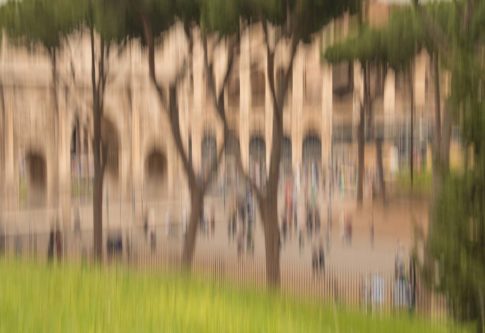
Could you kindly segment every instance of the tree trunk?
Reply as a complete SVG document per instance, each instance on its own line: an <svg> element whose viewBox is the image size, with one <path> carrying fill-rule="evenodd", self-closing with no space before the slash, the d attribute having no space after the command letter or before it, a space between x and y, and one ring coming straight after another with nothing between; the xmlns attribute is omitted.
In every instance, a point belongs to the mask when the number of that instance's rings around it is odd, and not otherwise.
<svg viewBox="0 0 485 333"><path fill-rule="evenodd" d="M191 197L191 210L190 215L189 224L186 231L183 248L182 259L182 265L185 270L190 271L192 265L196 242L197 232L200 220L203 216L203 209L204 197L198 189L190 189Z"/></svg>
<svg viewBox="0 0 485 333"><path fill-rule="evenodd" d="M413 187L414 179L414 124L415 104L414 97L413 72L413 68L412 64L409 68L408 79L409 79L410 99L410 143L409 158L410 176L411 188Z"/></svg>
<svg viewBox="0 0 485 333"><path fill-rule="evenodd" d="M280 284L280 237L278 225L278 220L276 196L272 196L260 202L262 220L263 224L265 240L266 270L266 275L267 285L271 288L279 288Z"/></svg>
<svg viewBox="0 0 485 333"><path fill-rule="evenodd" d="M363 189L364 175L365 167L364 169L365 150L365 118L367 99L366 95L367 77L367 65L363 63L364 88L364 100L361 106L360 111L360 116L358 130L358 173L357 196L357 203L360 208L363 202Z"/></svg>
<svg viewBox="0 0 485 333"><path fill-rule="evenodd" d="M96 103L93 108L94 115L93 119L94 133L93 145L94 163L94 173L93 196L93 234L94 256L96 261L102 262L103 253L102 246L103 240L102 231L102 206L103 184L103 175L101 143L101 116L98 103Z"/></svg>
<svg viewBox="0 0 485 333"><path fill-rule="evenodd" d="M378 172L379 184L382 197L383 203L386 204L386 195L385 182L384 175L383 160L382 147L383 141L381 138L377 138L375 142L376 144L376 152Z"/></svg>
<svg viewBox="0 0 485 333"><path fill-rule="evenodd" d="M94 129L93 146L94 173L93 188L93 242L94 260L98 262L102 262L103 256L103 250L102 245L103 241L102 228L102 201L103 179L103 175L101 155L101 114L98 91L96 83L96 63L94 45L95 44L93 27L91 25L90 30L91 56L91 73L93 101L93 125Z"/></svg>
<svg viewBox="0 0 485 333"><path fill-rule="evenodd" d="M444 176L449 172L450 164L449 158L452 130L452 117L450 113L451 112L450 107L450 101L446 101L444 107L443 118L442 116L443 122L442 126L441 139L442 141L440 145L440 156L441 160L440 160L442 171Z"/></svg>
<svg viewBox="0 0 485 333"><path fill-rule="evenodd" d="M435 108L435 118L433 150L433 156L432 167L433 171L432 180L432 192L433 202L434 202L441 188L444 176L442 168L442 135L441 112L441 97L440 90L439 67L439 59L437 54L434 54L432 58L433 72Z"/></svg>
<svg viewBox="0 0 485 333"><path fill-rule="evenodd" d="M365 122L364 117L364 109L365 108L361 107L360 114L360 118L358 130L358 173L357 196L357 202L359 206L362 206L363 200L363 189L364 167L364 162L365 154L364 156L365 135L364 131L365 127L364 122Z"/></svg>

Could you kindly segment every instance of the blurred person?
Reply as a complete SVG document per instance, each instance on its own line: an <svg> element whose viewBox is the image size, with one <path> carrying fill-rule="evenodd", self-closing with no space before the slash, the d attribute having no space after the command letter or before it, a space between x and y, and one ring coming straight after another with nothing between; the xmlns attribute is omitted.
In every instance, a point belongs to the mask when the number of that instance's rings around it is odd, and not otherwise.
<svg viewBox="0 0 485 333"><path fill-rule="evenodd" d="M288 232L288 223L285 217L283 217L282 225L281 227L282 237L282 241L285 242L287 238Z"/></svg>
<svg viewBox="0 0 485 333"><path fill-rule="evenodd" d="M325 272L325 255L324 250L323 241L320 240L318 251L318 264L319 270L322 274L323 273Z"/></svg>
<svg viewBox="0 0 485 333"><path fill-rule="evenodd" d="M410 298L409 296L410 304L410 310L413 311L415 306L416 294L416 259L414 253L410 258L409 268L409 272Z"/></svg>
<svg viewBox="0 0 485 333"><path fill-rule="evenodd" d="M251 221L252 223L253 213L253 201L251 188L248 188L247 192L246 193L246 205L247 211L246 213L248 222Z"/></svg>
<svg viewBox="0 0 485 333"><path fill-rule="evenodd" d="M55 246L56 256L58 260L61 260L63 251L62 236L59 226L56 226L55 235Z"/></svg>
<svg viewBox="0 0 485 333"><path fill-rule="evenodd" d="M299 246L300 254L302 254L304 246L304 238L303 233L301 229L298 230L298 234Z"/></svg>
<svg viewBox="0 0 485 333"><path fill-rule="evenodd" d="M307 233L309 237L311 237L313 236L314 226L314 219L313 212L311 205L307 205L307 220L306 224L307 228Z"/></svg>
<svg viewBox="0 0 485 333"><path fill-rule="evenodd" d="M153 254L156 250L156 234L154 230L153 229L150 233L150 247Z"/></svg>
<svg viewBox="0 0 485 333"><path fill-rule="evenodd" d="M315 209L314 212L315 233L319 235L321 224L320 218L319 211L318 209Z"/></svg>
<svg viewBox="0 0 485 333"><path fill-rule="evenodd" d="M131 259L131 244L129 235L127 233L126 238L126 253L128 261L132 260Z"/></svg>
<svg viewBox="0 0 485 333"><path fill-rule="evenodd" d="M316 247L313 247L312 250L312 260L311 258L312 266L312 271L314 275L317 274L319 268L319 264L318 251Z"/></svg>
<svg viewBox="0 0 485 333"><path fill-rule="evenodd" d="M351 245L352 233L352 221L350 215L346 215L344 227L344 236L345 244L349 246Z"/></svg>
<svg viewBox="0 0 485 333"><path fill-rule="evenodd" d="M403 247L400 240L398 240L395 257L395 278L398 279L402 279L404 276L404 270L403 251Z"/></svg>
<svg viewBox="0 0 485 333"><path fill-rule="evenodd" d="M352 220L350 216L349 215L348 224L348 242L349 246L350 246L352 242L353 228Z"/></svg>
<svg viewBox="0 0 485 333"><path fill-rule="evenodd" d="M250 255L254 255L254 243L253 234L252 230L248 229L247 236L247 244L246 246L248 251Z"/></svg>
<svg viewBox="0 0 485 333"><path fill-rule="evenodd" d="M146 240L148 237L149 226L148 219L148 214L146 210L147 209L145 209L143 225L143 229Z"/></svg>
<svg viewBox="0 0 485 333"><path fill-rule="evenodd" d="M238 234L237 241L237 253L239 259L241 257L244 250L244 235L242 232Z"/></svg>
<svg viewBox="0 0 485 333"><path fill-rule="evenodd" d="M213 207L212 209L210 225L211 231L211 235L214 236L215 232L215 212Z"/></svg>

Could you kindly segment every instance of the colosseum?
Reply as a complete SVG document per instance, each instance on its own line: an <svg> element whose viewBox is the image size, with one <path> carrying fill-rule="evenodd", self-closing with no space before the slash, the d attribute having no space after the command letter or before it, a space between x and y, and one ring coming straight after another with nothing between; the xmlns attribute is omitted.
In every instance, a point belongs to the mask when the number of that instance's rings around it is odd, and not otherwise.
<svg viewBox="0 0 485 333"><path fill-rule="evenodd" d="M4 36L1 49L1 70L0 165L1 221L8 225L19 225L35 216L37 227L49 225L54 220L70 225L76 210L81 212L83 223L90 226L93 167L92 154L92 98L90 80L91 67L89 37L87 33L80 32L66 41L58 60L59 82L57 91L53 91L52 68L46 53L39 47L19 47ZM110 55L108 80L102 124L102 135L109 148L104 190L105 213L107 225L130 221L139 221L146 207L154 208L157 216L171 215L179 219L188 200L187 189L178 155L172 140L168 123L148 76L146 53L137 42L131 42L127 47ZM355 20L347 15L330 24L308 44L299 46L295 60L284 111L283 165L286 171L298 174L308 172L313 165L322 175L338 168L340 193L349 198L355 195L357 155L356 131L362 94L362 78L358 63L347 63L331 66L322 59L322 53L328 45L348 34ZM270 152L272 108L266 69L266 58L263 35L259 27L252 27L241 36L240 49L224 96L230 125L238 135L240 150L244 166L250 169L257 165L263 175ZM193 52L192 72L184 81L179 93L182 132L186 148L197 169L202 170L222 143L222 129L207 91L201 43L196 41ZM374 118L376 131L384 138L384 163L386 179L392 179L392 175L406 164L409 156L410 92L404 76L389 69L382 81L375 85ZM433 104L428 54L422 53L414 61L414 101L416 108L415 144L416 168L426 169L430 164L430 128ZM157 51L158 76L168 79L188 47L181 29L175 26ZM214 190L214 198L233 181L231 160L227 157ZM384 23L391 6L373 1L368 19L375 25ZM375 174L375 151L373 141L366 143L365 173ZM225 63L226 49L217 50L216 67L220 78ZM276 55L276 67L289 60L283 47Z"/></svg>

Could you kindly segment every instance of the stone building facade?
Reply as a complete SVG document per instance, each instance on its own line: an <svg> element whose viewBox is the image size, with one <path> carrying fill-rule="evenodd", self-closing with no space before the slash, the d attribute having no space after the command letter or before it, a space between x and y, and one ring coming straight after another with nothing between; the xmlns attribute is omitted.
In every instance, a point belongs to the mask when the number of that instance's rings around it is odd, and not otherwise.
<svg viewBox="0 0 485 333"><path fill-rule="evenodd" d="M80 32L66 42L58 59L59 85L54 95L50 60L40 48L29 49L16 46L3 37L1 53L1 98L2 116L0 120L0 186L4 219L9 220L12 213L26 208L48 210L50 215L69 220L74 208L82 204L80 197L89 197L89 183L92 176L92 112L90 49L88 34ZM145 201L182 202L187 199L185 181L179 158L171 137L167 119L149 79L146 51L135 41L122 51L111 51L102 130L104 139L108 144L109 157L105 179L106 197L111 203L120 202L119 216L123 216L121 202L129 204L134 215L140 216ZM356 132L362 89L362 80L358 63L332 66L323 61L321 55L326 46L349 33L353 19L347 15L331 23L307 45L301 45L296 54L284 114L283 164L294 173L304 173L306 163L314 164L323 175L333 168L341 168L340 176L349 178L348 186L355 182L357 154ZM225 96L230 124L239 136L239 146L244 166L251 169L252 159L259 161L258 167L263 171L270 154L272 109L266 69L266 56L262 31L259 26L253 26L241 38L240 48ZM201 40L195 40L192 73L185 79L179 94L182 132L185 144L197 169L201 170L208 159L222 143L222 129L206 88ZM389 178L397 160L405 161L409 122L409 92L402 74L388 70L374 104L376 129L385 137L384 156L386 174ZM413 83L417 122L415 135L424 150L420 156L430 158L427 151L430 119L433 111L428 56L422 53L415 60ZM176 25L157 51L157 75L163 80L170 80L188 48L182 30ZM366 168L371 174L375 168L374 144L369 141L366 145ZM226 49L216 49L217 81L221 78L226 60ZM376 24L381 24L390 7L376 3L371 12L375 10ZM276 56L276 68L288 61L288 53L283 44Z"/></svg>

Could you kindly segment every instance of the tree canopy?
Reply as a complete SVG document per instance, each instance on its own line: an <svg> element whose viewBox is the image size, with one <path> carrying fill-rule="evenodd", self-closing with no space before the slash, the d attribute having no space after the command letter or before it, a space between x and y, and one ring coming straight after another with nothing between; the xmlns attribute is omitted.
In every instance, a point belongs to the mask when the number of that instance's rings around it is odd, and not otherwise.
<svg viewBox="0 0 485 333"><path fill-rule="evenodd" d="M14 41L20 43L34 46L39 44L50 51L60 48L63 40L67 36L81 25L85 10L85 1L59 0L23 0L21 1L10 1L0 8L0 18L1 26Z"/></svg>
<svg viewBox="0 0 485 333"><path fill-rule="evenodd" d="M412 8L406 8L397 10L391 14L388 24L382 28L374 28L367 26L362 27L356 35L350 37L327 48L324 54L324 58L331 63L336 63L344 61L352 61L357 60L362 63L381 64L386 64L397 70L401 70L408 66L418 52L422 49L425 44L422 29Z"/></svg>

